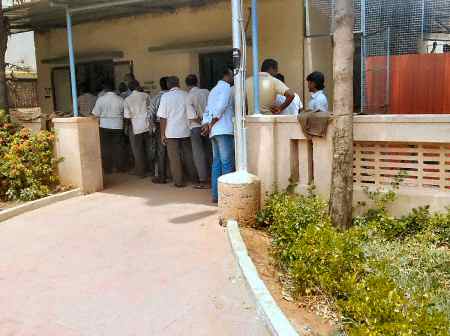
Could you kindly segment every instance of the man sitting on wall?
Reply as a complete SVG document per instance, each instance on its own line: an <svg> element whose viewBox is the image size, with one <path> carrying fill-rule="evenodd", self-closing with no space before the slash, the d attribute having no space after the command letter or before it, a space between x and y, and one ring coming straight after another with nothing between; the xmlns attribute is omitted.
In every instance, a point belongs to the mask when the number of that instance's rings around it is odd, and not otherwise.
<svg viewBox="0 0 450 336"><path fill-rule="evenodd" d="M123 119L124 113L124 100L113 91L111 83L106 82L102 85L104 93L101 97L99 97L92 112L93 115L99 118L100 126L100 137L102 157L103 167L106 174L123 170L124 158L123 148L124 132L123 134L124 123Z"/></svg>
<svg viewBox="0 0 450 336"><path fill-rule="evenodd" d="M295 98L295 93L291 90L282 82L275 77L278 73L278 61L271 59L266 59L263 63L259 75L260 97L260 112L263 114L281 114L292 102ZM255 112L253 92L254 77L249 77L246 82L247 90L248 108L249 114L254 114ZM277 95L285 96L286 100L281 106L277 106L276 103Z"/></svg>
<svg viewBox="0 0 450 336"><path fill-rule="evenodd" d="M284 115L298 115L303 108L303 105L301 100L298 94L296 93L295 92L295 97L291 104L285 109L283 110L281 114ZM286 97L281 95L277 95L276 104L277 106L281 106L285 103L286 99ZM285 76L279 73L274 77L276 78L282 82L285 83Z"/></svg>
<svg viewBox="0 0 450 336"><path fill-rule="evenodd" d="M328 100L323 90L325 89L325 77L322 73L318 71L314 71L314 72L308 75L306 79L310 93L311 93L311 98L308 104L308 110L315 112L328 112Z"/></svg>

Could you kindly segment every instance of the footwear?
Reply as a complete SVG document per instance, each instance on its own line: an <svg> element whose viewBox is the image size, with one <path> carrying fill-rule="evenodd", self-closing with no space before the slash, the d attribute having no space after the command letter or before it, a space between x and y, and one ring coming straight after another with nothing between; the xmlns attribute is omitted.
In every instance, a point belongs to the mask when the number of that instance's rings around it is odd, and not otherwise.
<svg viewBox="0 0 450 336"><path fill-rule="evenodd" d="M214 204L218 204L218 200L214 200L213 198L212 203Z"/></svg>
<svg viewBox="0 0 450 336"><path fill-rule="evenodd" d="M175 184L174 186L177 188L184 188L188 185L184 184Z"/></svg>
<svg viewBox="0 0 450 336"><path fill-rule="evenodd" d="M195 188L193 189L206 190L211 188L211 186L206 182L201 182L193 187Z"/></svg>
<svg viewBox="0 0 450 336"><path fill-rule="evenodd" d="M152 179L152 183L157 184L166 184L167 182L167 180L161 177L156 177Z"/></svg>

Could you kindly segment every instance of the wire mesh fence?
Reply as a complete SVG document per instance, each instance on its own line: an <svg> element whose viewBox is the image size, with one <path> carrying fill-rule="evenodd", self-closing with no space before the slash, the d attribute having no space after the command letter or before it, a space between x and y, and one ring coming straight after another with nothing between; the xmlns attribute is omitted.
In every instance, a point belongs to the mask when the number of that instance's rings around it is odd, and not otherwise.
<svg viewBox="0 0 450 336"><path fill-rule="evenodd" d="M354 0L355 24L354 28L356 45L358 49L355 53L355 80L360 82L355 84L355 109L364 113L390 113L390 95L392 71L391 58L400 55L450 52L450 0ZM313 38L333 34L335 23L335 0L306 0L307 17L306 30L307 37Z"/></svg>

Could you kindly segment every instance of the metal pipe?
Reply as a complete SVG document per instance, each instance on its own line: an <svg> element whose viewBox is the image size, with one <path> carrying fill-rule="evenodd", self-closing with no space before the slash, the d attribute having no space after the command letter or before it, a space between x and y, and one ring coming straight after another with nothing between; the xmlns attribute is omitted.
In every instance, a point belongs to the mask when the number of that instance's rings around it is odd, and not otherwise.
<svg viewBox="0 0 450 336"><path fill-rule="evenodd" d="M108 2L91 5L81 6L73 8L69 8L70 13L76 13L94 9L99 9L113 7L113 6L128 5L141 3L156 2L153 0L120 0L116 1L110 1ZM53 1L49 1L51 6L59 7L64 6L64 7L68 6L68 3L62 3Z"/></svg>
<svg viewBox="0 0 450 336"><path fill-rule="evenodd" d="M391 32L391 28L392 27L388 26L387 31L387 64L386 85L386 104L385 102L386 108L386 113L389 113L390 109L390 89L391 83L390 85L391 73L391 55L390 46Z"/></svg>
<svg viewBox="0 0 450 336"><path fill-rule="evenodd" d="M423 44L424 39L425 21L425 0L422 0L422 5L421 22L421 43Z"/></svg>
<svg viewBox="0 0 450 336"><path fill-rule="evenodd" d="M76 71L74 51L73 45L72 22L71 14L68 7L66 7L66 15L67 33L68 47L69 51L70 69L71 84L71 88L73 107L73 113L74 117L78 117L79 115L78 103L77 86Z"/></svg>
<svg viewBox="0 0 450 336"><path fill-rule="evenodd" d="M260 109L260 101L259 68L259 24L258 7L257 0L252 0L252 42L253 64L253 95L254 109L254 114L261 114Z"/></svg>
<svg viewBox="0 0 450 336"><path fill-rule="evenodd" d="M361 29L360 47L361 53L360 57L361 61L361 75L360 92L361 90L360 99L360 106L361 104L360 110L362 113L365 112L365 98L366 94L365 89L366 74L365 72L366 68L365 64L366 60L365 59L366 25L366 0L361 0Z"/></svg>
<svg viewBox="0 0 450 336"><path fill-rule="evenodd" d="M244 126L244 111L243 107L245 103L245 98L243 90L245 78L245 71L243 71L245 66L242 61L243 50L242 35L242 26L241 22L243 21L242 14L242 0L231 0L232 8L232 23L233 49L236 55L239 54L239 64L236 64L235 79L235 121L236 127L235 131L236 143L236 163L237 171L247 171L247 162L246 157L247 149Z"/></svg>

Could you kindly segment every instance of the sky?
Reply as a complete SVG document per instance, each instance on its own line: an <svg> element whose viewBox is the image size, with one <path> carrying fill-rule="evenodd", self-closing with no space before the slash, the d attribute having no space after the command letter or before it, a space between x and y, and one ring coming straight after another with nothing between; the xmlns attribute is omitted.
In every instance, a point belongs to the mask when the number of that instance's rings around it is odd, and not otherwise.
<svg viewBox="0 0 450 336"><path fill-rule="evenodd" d="M6 55L6 62L8 63L27 66L33 68L31 69L36 70L35 48L34 43L34 34L32 31L27 33L17 34L10 36ZM1 0L4 6L10 5L12 1L10 0Z"/></svg>

